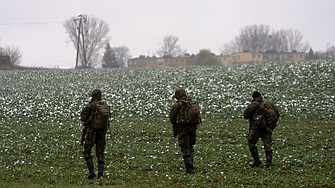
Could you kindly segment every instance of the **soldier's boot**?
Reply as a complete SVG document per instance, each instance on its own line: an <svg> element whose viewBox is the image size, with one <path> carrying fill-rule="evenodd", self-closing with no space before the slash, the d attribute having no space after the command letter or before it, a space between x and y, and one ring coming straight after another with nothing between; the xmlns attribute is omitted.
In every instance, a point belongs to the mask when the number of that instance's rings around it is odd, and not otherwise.
<svg viewBox="0 0 335 188"><path fill-rule="evenodd" d="M98 163L98 178L101 178L103 176L104 166L104 162L102 161Z"/></svg>
<svg viewBox="0 0 335 188"><path fill-rule="evenodd" d="M253 148L249 150L251 151L250 152L254 160L253 164L250 164L250 167L259 167L261 165L261 161L259 159L259 154L257 148Z"/></svg>
<svg viewBox="0 0 335 188"><path fill-rule="evenodd" d="M266 151L266 159L267 163L266 166L267 168L271 167L272 157L272 151Z"/></svg>
<svg viewBox="0 0 335 188"><path fill-rule="evenodd" d="M92 158L90 158L86 160L87 166L89 171L89 175L87 177L88 179L92 179L96 176L94 172L94 169L93 162Z"/></svg>
<svg viewBox="0 0 335 188"><path fill-rule="evenodd" d="M193 160L194 156L194 152L192 150L191 155L191 170L194 170L193 163L194 165Z"/></svg>
<svg viewBox="0 0 335 188"><path fill-rule="evenodd" d="M186 157L184 158L184 162L186 170L187 173L191 173L193 168L192 160L191 156Z"/></svg>

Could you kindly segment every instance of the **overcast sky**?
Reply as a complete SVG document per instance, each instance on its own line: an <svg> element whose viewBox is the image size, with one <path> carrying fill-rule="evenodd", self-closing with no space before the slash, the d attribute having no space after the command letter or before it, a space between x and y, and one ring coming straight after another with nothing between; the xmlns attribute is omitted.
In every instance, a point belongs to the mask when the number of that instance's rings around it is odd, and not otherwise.
<svg viewBox="0 0 335 188"><path fill-rule="evenodd" d="M0 0L0 46L11 45L19 47L23 55L21 66L36 66L68 68L75 68L76 51L72 43L66 44L68 37L63 26L64 21L70 17L82 14L94 15L108 23L110 28L111 46L119 46L124 45L130 48L132 57L137 57L141 55L153 55L162 43L164 35L173 35L180 38L178 44L190 53L197 53L201 49L210 49L213 53L220 54L219 47L228 42L238 35L240 29L245 26L255 24L267 24L273 29L298 29L304 36L303 41L308 41L314 51L325 50L327 42L335 45L335 0L278 0L274 1L266 0L166 0L70 0L63 1L50 0Z"/></svg>

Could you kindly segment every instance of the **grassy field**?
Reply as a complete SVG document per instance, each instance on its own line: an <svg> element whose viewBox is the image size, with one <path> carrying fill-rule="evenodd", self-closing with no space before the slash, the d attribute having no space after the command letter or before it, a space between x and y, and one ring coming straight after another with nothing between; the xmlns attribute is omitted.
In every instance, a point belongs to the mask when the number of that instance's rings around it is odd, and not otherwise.
<svg viewBox="0 0 335 188"><path fill-rule="evenodd" d="M163 187L222 187L227 186L260 187L334 187L335 177L334 125L335 101L335 61L307 61L301 62L254 65L207 67L145 68L134 69L82 70L7 71L0 71L1 78L0 109L0 163L1 179L0 187L60 187L95 186L106 185L116 187L124 186ZM103 91L103 99L112 106L111 126L107 134L105 175L103 179L86 180L87 170L85 161L79 151L79 143L82 127L79 120L80 111L89 100L89 92L98 87ZM264 166L251 170L248 165L252 160L246 144L246 135L248 131L248 122L242 118L243 111L251 99L251 95L254 90L259 90L267 100L277 105L282 115L273 135L274 166L268 169ZM172 127L168 121L168 113L174 101L173 96L175 89L185 87L189 97L200 102L203 121L197 132L197 140L195 148L195 164L196 172L192 174L185 174L182 156L179 147L172 137ZM265 154L260 140L258 143L261 159L265 165Z"/></svg>

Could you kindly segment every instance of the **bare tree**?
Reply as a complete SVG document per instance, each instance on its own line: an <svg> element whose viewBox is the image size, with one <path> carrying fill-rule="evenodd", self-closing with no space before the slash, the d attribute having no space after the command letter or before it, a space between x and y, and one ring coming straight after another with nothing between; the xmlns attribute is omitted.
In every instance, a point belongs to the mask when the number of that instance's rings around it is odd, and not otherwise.
<svg viewBox="0 0 335 188"><path fill-rule="evenodd" d="M220 49L221 53L224 55L229 55L233 53L242 52L244 50L242 45L240 45L241 43L240 37L235 37L235 39L230 41L230 43L227 43L223 45Z"/></svg>
<svg viewBox="0 0 335 188"><path fill-rule="evenodd" d="M175 57L179 55L184 55L187 51L186 49L182 49L179 44L178 46L177 43L179 38L172 35L166 35L163 40L163 44L160 48L160 49L156 51L157 54L161 56L170 56Z"/></svg>
<svg viewBox="0 0 335 188"><path fill-rule="evenodd" d="M289 29L289 30L282 29L277 31L271 30L269 25L261 24L257 25L251 25L243 27L240 31L239 35L229 43L224 44L220 49L222 53L226 55L239 52L245 51L249 51L253 53L257 53L264 52L268 50L271 50L279 52L289 52L295 50L305 52L309 49L309 42L302 42L303 36L298 30Z"/></svg>
<svg viewBox="0 0 335 188"><path fill-rule="evenodd" d="M69 43L72 42L77 50L79 49L80 54L79 56L79 60L82 67L90 67L92 68L98 64L100 57L102 53L100 53L103 49L105 45L109 42L110 38L108 35L109 31L109 27L106 22L94 16L82 15L83 19L82 25L79 25L80 23L76 17L71 17L65 21L63 25L66 29L66 33L69 35L69 39L65 42ZM80 40L79 32L77 32L77 29L81 29L82 37Z"/></svg>
<svg viewBox="0 0 335 188"><path fill-rule="evenodd" d="M2 48L2 54L5 55L9 56L10 58L10 65L15 65L15 66L20 64L22 59L22 54L21 50L17 47L13 46L4 46L6 47Z"/></svg>
<svg viewBox="0 0 335 188"><path fill-rule="evenodd" d="M118 62L119 67L126 67L127 65L127 60L131 58L131 56L130 49L126 46L120 46L118 47L114 47L112 48L114 52L116 58L117 64Z"/></svg>
<svg viewBox="0 0 335 188"><path fill-rule="evenodd" d="M328 55L326 51L315 51L315 59L327 59L328 57Z"/></svg>
<svg viewBox="0 0 335 188"><path fill-rule="evenodd" d="M307 52L310 48L310 46L308 42L302 42L303 38L303 35L297 29L293 30L294 29L288 29L285 34L287 38L288 50L289 51L297 50L298 51L303 52Z"/></svg>
<svg viewBox="0 0 335 188"><path fill-rule="evenodd" d="M256 25L251 25L243 27L240 32L239 39L240 37L240 44L242 47L244 49L254 53L262 52L266 50L267 50L267 46L269 39L270 27L267 25L262 24L258 25L254 24Z"/></svg>
<svg viewBox="0 0 335 188"><path fill-rule="evenodd" d="M269 36L269 40L267 44L267 50L270 50L278 52L288 52L289 50L288 51L287 37L285 37L286 33L286 30L282 29L278 31L272 31Z"/></svg>
<svg viewBox="0 0 335 188"><path fill-rule="evenodd" d="M240 52L245 51L249 51L253 53L257 53L265 51L269 46L270 27L267 25L262 24L258 25L254 24L255 25L251 25L243 27L240 31L239 35L237 36L229 43L224 44L221 49L220 48L222 54L228 55L228 54Z"/></svg>
<svg viewBox="0 0 335 188"><path fill-rule="evenodd" d="M330 45L330 43L327 43L326 47L326 51L328 58L330 58L335 59L335 46L334 45Z"/></svg>

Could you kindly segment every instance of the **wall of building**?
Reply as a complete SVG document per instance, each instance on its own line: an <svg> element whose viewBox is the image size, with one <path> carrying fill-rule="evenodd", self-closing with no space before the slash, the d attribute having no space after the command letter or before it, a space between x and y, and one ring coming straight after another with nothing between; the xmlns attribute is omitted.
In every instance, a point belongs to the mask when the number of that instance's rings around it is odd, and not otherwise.
<svg viewBox="0 0 335 188"><path fill-rule="evenodd" d="M293 60L296 61L300 61L305 60L306 56L306 54L304 53L293 53Z"/></svg>
<svg viewBox="0 0 335 188"><path fill-rule="evenodd" d="M5 66L10 65L10 56L6 55L0 55L0 64L1 66Z"/></svg>
<svg viewBox="0 0 335 188"><path fill-rule="evenodd" d="M164 67L168 67L181 66L186 66L187 58L183 57L175 57L173 58L163 58L164 63Z"/></svg>
<svg viewBox="0 0 335 188"><path fill-rule="evenodd" d="M263 56L263 60L266 62L282 62L293 61L293 54L291 53L265 53Z"/></svg>
<svg viewBox="0 0 335 188"><path fill-rule="evenodd" d="M289 53L291 52L282 53L276 52L272 52L258 53L256 54L248 52L242 52L240 53L236 53L229 55L223 55L215 56L220 64L223 65L249 64L251 63L274 62L298 61L306 60L306 53L297 52ZM192 65L196 58L195 56L165 57L155 58L157 57L149 57L141 56L138 58L128 59L128 67L164 67L185 66Z"/></svg>
<svg viewBox="0 0 335 188"><path fill-rule="evenodd" d="M231 56L229 55L219 55L221 56L216 56L217 59L220 64L225 65L231 65Z"/></svg>

